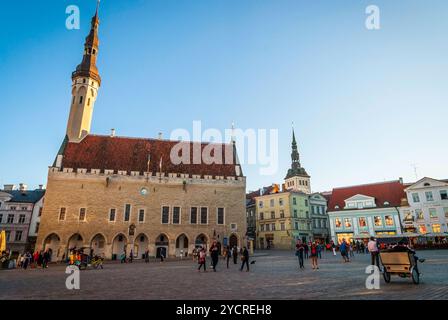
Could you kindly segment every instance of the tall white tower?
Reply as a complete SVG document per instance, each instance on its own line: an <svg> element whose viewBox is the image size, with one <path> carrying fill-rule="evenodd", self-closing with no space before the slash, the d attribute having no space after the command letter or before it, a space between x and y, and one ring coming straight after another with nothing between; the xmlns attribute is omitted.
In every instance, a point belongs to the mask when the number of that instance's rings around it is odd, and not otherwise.
<svg viewBox="0 0 448 320"><path fill-rule="evenodd" d="M72 96L70 112L68 121L66 134L69 142L79 142L90 133L91 124L94 105L97 97L98 90L101 84L101 79L96 64L99 44L98 33L99 20L98 15L98 5L95 15L92 19L90 32L85 41L83 60L72 74Z"/></svg>

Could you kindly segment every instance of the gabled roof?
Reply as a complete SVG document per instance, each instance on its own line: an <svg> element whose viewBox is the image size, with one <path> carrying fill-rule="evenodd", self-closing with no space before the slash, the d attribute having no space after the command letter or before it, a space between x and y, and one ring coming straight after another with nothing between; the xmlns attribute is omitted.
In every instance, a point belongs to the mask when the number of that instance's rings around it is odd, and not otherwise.
<svg viewBox="0 0 448 320"><path fill-rule="evenodd" d="M229 176L238 176L236 170L235 157L232 164L225 164L227 151L231 156L235 154L234 146L230 144L221 144L222 156L222 164L213 163L209 164L204 163L198 164L193 163L194 149L194 142L185 142L190 148L190 164L181 163L177 164L172 163L170 156L172 148L180 141L161 140L140 138L117 137L94 135L88 135L80 143L68 142L63 151L62 167L76 169L80 168L89 170L93 169L121 171L136 171L141 173L146 172L152 172L154 176L160 169L160 161L162 164L162 172L167 173L178 173L194 175ZM201 154L205 147L211 145L206 143L198 143L195 145L200 146ZM241 171L239 176L243 176Z"/></svg>
<svg viewBox="0 0 448 320"><path fill-rule="evenodd" d="M358 194L369 196L375 198L376 209L377 208L400 206L401 204L401 199L406 198L406 195L404 191L404 185L398 180L392 181L369 184L338 188L334 188L331 195L328 207L328 211L335 211L344 210L346 200ZM389 203L389 205L384 205L385 201ZM339 208L335 208L337 205ZM351 210L357 210L356 208Z"/></svg>
<svg viewBox="0 0 448 320"><path fill-rule="evenodd" d="M369 200L374 199L374 197L362 194L356 194L347 199L344 200L346 201L356 201Z"/></svg>
<svg viewBox="0 0 448 320"><path fill-rule="evenodd" d="M412 184L408 185L407 184L405 191L413 189L415 189L438 186L446 186L448 185L448 181L444 180L435 179L433 178L425 177ZM427 186L425 186L425 184L430 184Z"/></svg>
<svg viewBox="0 0 448 320"><path fill-rule="evenodd" d="M12 197L8 202L21 203L35 203L39 201L45 194L45 190L37 189L35 190L30 190L22 191L18 190L6 191L3 192L9 193Z"/></svg>

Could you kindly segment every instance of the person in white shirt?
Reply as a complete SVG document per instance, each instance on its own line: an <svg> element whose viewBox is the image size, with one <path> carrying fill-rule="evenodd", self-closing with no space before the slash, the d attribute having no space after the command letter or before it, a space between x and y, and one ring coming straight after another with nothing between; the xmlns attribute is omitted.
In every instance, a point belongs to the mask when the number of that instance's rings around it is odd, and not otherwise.
<svg viewBox="0 0 448 320"><path fill-rule="evenodd" d="M371 265L375 265L375 262L379 269L380 268L379 261L379 252L377 242L374 237L371 237L369 242L368 243L368 249L371 255Z"/></svg>

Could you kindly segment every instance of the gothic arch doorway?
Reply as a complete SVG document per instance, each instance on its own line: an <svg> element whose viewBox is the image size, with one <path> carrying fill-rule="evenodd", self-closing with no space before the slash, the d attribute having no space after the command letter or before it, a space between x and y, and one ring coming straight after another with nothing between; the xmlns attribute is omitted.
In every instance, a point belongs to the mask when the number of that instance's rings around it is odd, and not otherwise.
<svg viewBox="0 0 448 320"><path fill-rule="evenodd" d="M57 259L58 253L60 246L60 238L56 233L52 233L45 238L43 248L44 251L49 250L51 253L51 261L56 261Z"/></svg>
<svg viewBox="0 0 448 320"><path fill-rule="evenodd" d="M181 234L181 235L177 237L176 242L176 256L181 256L179 255L187 256L188 252L189 239L188 238L185 234Z"/></svg>
<svg viewBox="0 0 448 320"><path fill-rule="evenodd" d="M127 239L123 234L119 234L115 236L115 237L112 244L112 260L114 260L119 259L122 254L126 252L127 240Z"/></svg>
<svg viewBox="0 0 448 320"><path fill-rule="evenodd" d="M156 239L155 243L156 251L156 258L160 258L162 255L165 259L168 256L169 252L169 238L164 234L160 234Z"/></svg>
<svg viewBox="0 0 448 320"><path fill-rule="evenodd" d="M232 247L237 246L238 248L238 237L234 234L232 234L229 239L229 243L230 247Z"/></svg>

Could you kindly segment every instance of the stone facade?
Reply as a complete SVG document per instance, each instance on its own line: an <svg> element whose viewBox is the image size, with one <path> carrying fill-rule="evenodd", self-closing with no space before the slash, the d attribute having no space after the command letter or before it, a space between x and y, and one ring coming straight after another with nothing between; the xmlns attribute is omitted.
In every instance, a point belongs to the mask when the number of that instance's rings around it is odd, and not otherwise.
<svg viewBox="0 0 448 320"><path fill-rule="evenodd" d="M93 248L95 253L101 254L108 258L133 250L134 256L138 258L147 250L152 257L158 254L158 247L164 247L168 256L180 255L180 250L191 253L195 245L204 242L207 247L213 238L219 240L223 245L236 240L239 246L243 245L246 230L245 211L245 178L219 180L215 179L189 179L149 176L110 175L94 173L63 172L58 168L50 168L46 197L37 244L39 249L52 249L54 260L60 260L67 250L75 246ZM207 224L192 224L190 220L190 207L208 208ZM162 224L162 206L170 206L170 218L168 224ZM173 206L181 207L181 211L179 224L173 224ZM217 208L224 208L224 224L217 224ZM124 221L125 204L131 204L129 221ZM80 222L80 209L85 207L85 220ZM110 209L115 209L115 221L110 221ZM144 210L144 222L139 222L139 210ZM65 208L65 218L60 220L61 208ZM146 193L142 192L143 187Z"/></svg>
<svg viewBox="0 0 448 320"><path fill-rule="evenodd" d="M51 250L53 261L66 258L70 250L84 248L87 252L114 259L125 253L139 259L148 251L150 256L184 256L192 252L195 246L209 246L213 238L223 245L246 246L245 192L246 182L237 157L235 143L223 144L122 137L92 135L90 131L93 107L101 80L96 65L98 50L98 29L99 21L98 10L93 18L90 33L86 40L83 60L72 75L73 84L71 109L65 138L53 164L49 169L46 199L42 214L36 246L40 250Z"/></svg>

